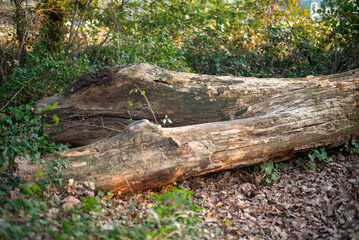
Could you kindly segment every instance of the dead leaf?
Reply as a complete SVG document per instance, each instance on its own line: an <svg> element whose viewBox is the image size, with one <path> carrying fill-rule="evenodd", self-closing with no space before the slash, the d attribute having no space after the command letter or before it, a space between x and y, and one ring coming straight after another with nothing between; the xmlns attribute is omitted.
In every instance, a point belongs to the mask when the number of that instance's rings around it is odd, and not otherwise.
<svg viewBox="0 0 359 240"><path fill-rule="evenodd" d="M78 199L72 196L69 196L64 199L65 203L63 204L63 208L74 208L72 207L77 206L82 203L81 202L79 199Z"/></svg>

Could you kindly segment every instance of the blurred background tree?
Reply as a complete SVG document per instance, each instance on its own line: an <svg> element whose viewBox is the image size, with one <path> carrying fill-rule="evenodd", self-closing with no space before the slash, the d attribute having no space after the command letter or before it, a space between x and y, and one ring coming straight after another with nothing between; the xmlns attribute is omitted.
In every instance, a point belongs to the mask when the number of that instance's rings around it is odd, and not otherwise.
<svg viewBox="0 0 359 240"><path fill-rule="evenodd" d="M66 1L58 0L43 0L38 4L37 9L43 13L43 19L40 30L41 42L44 46L47 51L52 52L60 50L63 48L64 40L64 35L66 30L65 27L66 13L65 9L69 6Z"/></svg>
<svg viewBox="0 0 359 240"><path fill-rule="evenodd" d="M359 0L328 0L322 3L321 8L317 10L322 19L321 20L327 31L325 37L322 42L326 42L329 46L328 52L330 57L326 63L332 70L332 72L340 72L355 68L357 68L359 64Z"/></svg>
<svg viewBox="0 0 359 240"><path fill-rule="evenodd" d="M172 70L212 74L266 77L297 77L335 73L359 67L358 48L358 0L260 0L210 0L206 1L180 0L44 0L38 2L27 2L20 0L15 0L11 2L1 2L2 10L7 9L12 18L7 24L2 24L0 56L1 83L4 87L4 95L9 96L33 76L40 77L42 89L46 86L47 91L40 91L37 87L40 83L32 80L32 87L38 91L34 98L53 94L62 89L78 75L105 65L118 65L145 62L151 63ZM39 62L41 66L34 66L33 62ZM4 14L0 14L1 19L5 19ZM73 66L79 66L75 72Z"/></svg>

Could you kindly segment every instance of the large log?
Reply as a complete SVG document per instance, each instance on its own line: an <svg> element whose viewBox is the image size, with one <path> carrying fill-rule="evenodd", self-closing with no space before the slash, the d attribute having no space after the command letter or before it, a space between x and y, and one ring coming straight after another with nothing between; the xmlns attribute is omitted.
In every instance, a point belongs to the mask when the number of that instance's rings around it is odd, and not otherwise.
<svg viewBox="0 0 359 240"><path fill-rule="evenodd" d="M46 122L51 125L44 129L55 142L63 143L68 142L73 146L82 146L103 138L111 136L121 131L129 124L129 112L134 120L148 119L153 122L155 121L149 107L150 104L157 119L164 119L166 115L173 121L172 127L239 119L246 117L270 114L271 109L267 109L266 105L271 104L268 98L287 96L286 99L295 105L299 101L305 101L308 97L315 101L317 90L321 88L325 89L332 84L337 84L335 91L341 94L340 82L341 78L347 78L356 71L346 74L315 78L315 77L288 79L280 79L276 78L268 79L251 78L227 76L216 76L182 73L169 71L147 64L137 64L121 67L105 67L96 72L87 74L81 77L59 95L40 100L36 105L36 109L41 108L45 109L47 105L53 106L56 102L58 108L46 110ZM137 93L130 94L130 90L140 88L145 94L149 101L149 105L144 97ZM52 119L53 115L57 115L61 121L56 126ZM130 97L133 105L128 112ZM286 113L291 109L285 109ZM327 107L331 107L329 102Z"/></svg>
<svg viewBox="0 0 359 240"><path fill-rule="evenodd" d="M269 79L205 76L165 71L148 65L136 65L125 68L118 68L107 80L102 78L99 85L94 77L92 83L75 82L63 95L44 100L40 103L54 103L55 99L60 103L57 112L69 118L81 113L89 117L105 114L102 109L109 108L109 112L114 111L116 119L120 111L119 104L124 108L127 103L127 96L114 96L110 91L115 86L124 88L123 94L128 93L134 82L145 90L155 111L160 110L160 114L171 114L171 118L181 124L195 123L208 120L214 122L170 128L162 127L143 119L133 123L116 136L100 140L89 145L65 151L56 156L49 156L45 160L50 161L56 157L62 157L68 164L68 168L61 169L65 185L70 178L79 181L95 181L95 187L122 193L163 186L171 182L216 171L258 164L269 160L278 161L287 159L298 153L322 146L338 146L359 135L359 70L354 70L349 72L327 76L292 79ZM31 164L29 160L18 161L18 173L21 178L27 180L33 179L39 168L46 168L45 164ZM100 104L93 98L96 94L105 100ZM149 111L144 103L136 111L140 116L141 108ZM129 80L120 76L137 76ZM79 99L88 99L87 102L80 103ZM130 70L135 72L126 75ZM162 78L158 72L163 72ZM123 87L125 81L128 86Z"/></svg>

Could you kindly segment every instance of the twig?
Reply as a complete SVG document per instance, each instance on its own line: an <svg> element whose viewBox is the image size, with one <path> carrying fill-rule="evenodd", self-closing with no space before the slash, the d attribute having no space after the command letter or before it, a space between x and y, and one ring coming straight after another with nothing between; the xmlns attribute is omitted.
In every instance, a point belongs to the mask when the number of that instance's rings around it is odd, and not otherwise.
<svg viewBox="0 0 359 240"><path fill-rule="evenodd" d="M7 80L7 76L6 69L7 71L6 64L6 52L3 48L1 44L0 45L0 69L2 78L0 78L0 85L3 81L4 84Z"/></svg>
<svg viewBox="0 0 359 240"><path fill-rule="evenodd" d="M97 61L99 56L100 51L104 43L107 41L110 34L110 33L109 31L103 41L99 44L94 58L93 63L94 64L96 64Z"/></svg>
<svg viewBox="0 0 359 240"><path fill-rule="evenodd" d="M106 139L111 136L111 134L114 132L110 132L104 139Z"/></svg>
<svg viewBox="0 0 359 240"><path fill-rule="evenodd" d="M142 90L135 84L135 86L141 93L141 95L143 95L150 109L150 111L152 114L154 118L156 124L158 124L158 122L153 110L150 103L145 94L142 94Z"/></svg>
<svg viewBox="0 0 359 240"><path fill-rule="evenodd" d="M128 182L126 175L125 177L124 177L127 184L133 194L134 196L135 194L133 190Z"/></svg>
<svg viewBox="0 0 359 240"><path fill-rule="evenodd" d="M84 17L88 10L90 3L91 5L92 0L88 0L86 3L84 10L84 11L81 16L80 19L80 20L75 31L73 35L73 39L72 37L71 42L69 38L68 47L69 48L71 48L74 42L76 37L77 37L78 33L80 27L83 22Z"/></svg>
<svg viewBox="0 0 359 240"><path fill-rule="evenodd" d="M1 112L14 98L15 98L26 85L27 84L34 78L34 76L32 77L22 86L10 100L0 109Z"/></svg>
<svg viewBox="0 0 359 240"><path fill-rule="evenodd" d="M26 12L22 7L21 5L21 7L24 13L25 17L24 19L25 23L25 30L23 34L21 39L21 43L19 47L18 55L17 60L20 65L20 62L22 54L24 47L27 34L28 30L28 22L26 20ZM32 23L32 20L35 18L36 14L36 12L30 20L30 23Z"/></svg>
<svg viewBox="0 0 359 240"><path fill-rule="evenodd" d="M79 1L80 0L76 0L75 7L72 17L71 25L69 34L68 45L71 43L73 34L73 30L75 22L75 17L77 12Z"/></svg>
<svg viewBox="0 0 359 240"><path fill-rule="evenodd" d="M103 127L105 127L105 125L102 117L100 117L102 124Z"/></svg>
<svg viewBox="0 0 359 240"><path fill-rule="evenodd" d="M247 176L252 175L242 170L237 170L237 171L247 175Z"/></svg>
<svg viewBox="0 0 359 240"><path fill-rule="evenodd" d="M96 64L97 60L98 60L99 54L103 45L106 43L110 35L111 31L108 31L105 38L103 40L98 46L93 62L93 64ZM118 24L120 16L118 16L113 23L113 24L110 25L109 29L111 30L115 28ZM123 12L124 8L124 5L127 4L128 1L126 2L123 0L121 1L121 5L118 6L118 12ZM116 9L115 10L116 12Z"/></svg>
<svg viewBox="0 0 359 240"><path fill-rule="evenodd" d="M334 51L335 63L334 72L331 73L333 74L339 72L337 71L338 65L338 56L337 58L338 48L336 38L336 31L334 28L334 36L333 34L334 42Z"/></svg>
<svg viewBox="0 0 359 240"><path fill-rule="evenodd" d="M114 131L119 132L119 133L123 131L121 131L113 128L102 126L98 126L94 123L92 119L90 119L93 124L93 125L86 124L82 124L85 126L94 127L102 128ZM75 123L75 121L68 120L64 119L60 119L60 122L66 122ZM126 125L120 122L120 124L124 126L125 128L126 126Z"/></svg>

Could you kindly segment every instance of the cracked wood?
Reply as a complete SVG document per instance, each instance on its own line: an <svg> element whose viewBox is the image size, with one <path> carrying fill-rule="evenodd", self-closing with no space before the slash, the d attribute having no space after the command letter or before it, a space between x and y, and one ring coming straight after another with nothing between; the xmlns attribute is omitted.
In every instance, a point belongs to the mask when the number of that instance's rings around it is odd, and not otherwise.
<svg viewBox="0 0 359 240"><path fill-rule="evenodd" d="M102 86L104 81L113 89L113 84L120 85L127 81L123 76L132 76L126 92L134 80L142 83L141 89L155 88L157 84L162 84L172 94L179 93L173 101L191 96L188 102L197 101L199 107L203 104L210 104L226 96L228 100L213 105L216 111L210 112L206 115L195 107L181 108L181 103L164 109L173 111L179 122L185 126L167 128L156 125L147 120L141 120L131 124L116 136L106 138L88 145L62 152L58 155L49 156L43 159L50 163L53 158L63 158L68 164L68 169L61 169L65 185L70 178L79 181L95 181L96 187L122 193L164 186L171 182L216 171L258 164L269 160L283 161L303 152L322 146L338 146L359 135L359 70L354 70L346 73L301 79L265 79L234 77L200 76L192 74L171 72L145 64L141 64L117 69L113 74L106 77L114 79L100 81L100 85L95 82L85 84L76 82L61 95L39 102L43 104L63 98L62 102L56 111L65 113L69 116L77 114L68 112L72 108L90 116L90 108L99 112L105 111L96 104L91 108L92 98L88 93L93 86ZM46 165L32 164L29 160L17 158L18 173L21 178L29 181L33 179L40 167L46 169ZM181 95L183 93L191 93L189 83L197 89L202 89L203 94ZM159 94L156 99L162 99L161 105L168 98ZM213 122L202 123L204 114ZM208 94L211 85L213 89L217 89L217 93ZM184 114L191 109L193 116L189 122L189 115ZM226 91L219 93L220 86L226 85ZM78 99L87 99L86 103L79 103ZM148 95L150 100L155 99L155 95ZM117 102L109 105L114 110ZM227 104L227 108L221 109L222 104ZM125 79L120 84L117 79ZM200 123L188 125L183 123ZM236 116L237 111L242 112Z"/></svg>

